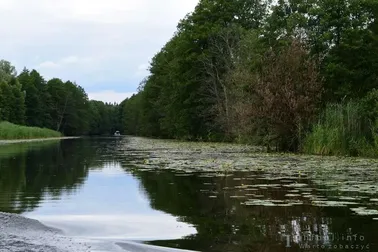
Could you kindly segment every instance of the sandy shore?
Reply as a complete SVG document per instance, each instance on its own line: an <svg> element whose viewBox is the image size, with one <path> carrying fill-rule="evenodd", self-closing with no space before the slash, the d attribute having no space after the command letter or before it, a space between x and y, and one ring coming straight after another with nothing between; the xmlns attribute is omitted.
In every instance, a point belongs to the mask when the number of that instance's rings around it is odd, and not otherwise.
<svg viewBox="0 0 378 252"><path fill-rule="evenodd" d="M57 138L45 138L27 139L23 139L5 140L0 140L0 145L3 144L11 144L18 143L31 142L46 141L57 140L72 139L76 139L81 137L59 137Z"/></svg>

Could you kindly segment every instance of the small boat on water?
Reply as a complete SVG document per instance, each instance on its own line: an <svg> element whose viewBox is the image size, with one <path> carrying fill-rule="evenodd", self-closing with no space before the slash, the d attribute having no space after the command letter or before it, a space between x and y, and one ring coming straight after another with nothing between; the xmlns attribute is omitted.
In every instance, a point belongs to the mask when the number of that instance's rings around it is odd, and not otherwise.
<svg viewBox="0 0 378 252"><path fill-rule="evenodd" d="M117 130L114 134L114 136L121 136L120 132L118 131Z"/></svg>

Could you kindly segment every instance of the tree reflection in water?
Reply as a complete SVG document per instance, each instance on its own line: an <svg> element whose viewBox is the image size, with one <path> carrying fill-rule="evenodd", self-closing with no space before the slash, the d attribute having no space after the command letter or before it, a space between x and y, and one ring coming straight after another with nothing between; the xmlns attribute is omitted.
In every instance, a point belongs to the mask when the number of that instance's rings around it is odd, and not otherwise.
<svg viewBox="0 0 378 252"><path fill-rule="evenodd" d="M178 217L182 221L193 224L197 229L197 234L184 239L167 241L151 241L152 244L165 246L185 248L204 251L302 251L301 246L310 246L306 251L321 251L321 244L326 247L352 244L373 246L375 241L374 234L378 229L377 223L371 221L371 217L360 217L352 216L348 208L338 207L320 207L312 206L310 201L294 206L248 206L240 204L252 193L242 189L242 184L262 184L260 179L243 179L249 176L257 178L256 174L246 173L235 173L231 176L223 177L202 177L200 173L188 176L179 176L173 172L164 171L156 172L144 172L137 169L132 169L134 175L140 179L143 189L150 200L151 207L171 214ZM284 199L288 191L281 188L264 189L254 193L264 195L260 198L277 200ZM348 234L357 234L364 237L364 241L356 240L350 242L345 240ZM328 251L340 251L340 247ZM301 181L310 185L312 181ZM234 178L243 178L235 181Z"/></svg>
<svg viewBox="0 0 378 252"><path fill-rule="evenodd" d="M91 170L112 169L112 164L121 164L125 172L130 173L140 182L140 190L144 192L152 208L175 216L181 221L194 225L197 230L197 234L176 240L164 241L150 241L151 244L204 251L270 251L274 252L285 251L301 251L300 246L307 244L312 245L344 245L349 243L340 239L341 235L356 234L364 237L364 241L352 242L358 245L369 244L372 252L376 246L375 235L378 230L378 221L373 222L371 216L360 216L352 215L348 207L315 207L310 200L302 200L304 204L291 206L248 206L241 203L258 195L263 199L283 200L291 189L280 186L274 187L271 180L264 180L264 172L233 173L228 176L209 176L209 174L195 173L187 174L164 170L156 170L144 171L129 164L136 157L132 151L125 151L119 145L128 144L126 140L110 138L85 139L67 140L59 142L45 142L0 146L0 211L18 213L30 212L46 200L60 198L64 195L76 193L83 185ZM296 182L308 184L314 194L330 196L330 192L316 190L316 186L310 180L300 179ZM304 241L309 230L313 236L318 234L320 238ZM243 186L256 184L267 184L268 186L255 187L250 191ZM320 251L323 249L311 248L305 251ZM340 236L339 241L331 235ZM338 248L333 251L343 251ZM116 194L121 192L108 192Z"/></svg>

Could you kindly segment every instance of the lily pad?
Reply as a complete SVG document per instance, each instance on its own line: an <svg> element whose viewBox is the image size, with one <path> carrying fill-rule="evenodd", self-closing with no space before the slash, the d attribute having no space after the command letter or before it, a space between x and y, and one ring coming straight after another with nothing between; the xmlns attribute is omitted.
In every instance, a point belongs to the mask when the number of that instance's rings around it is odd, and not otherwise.
<svg viewBox="0 0 378 252"><path fill-rule="evenodd" d="M358 203L354 202L338 201L337 201L316 201L316 200L311 203L315 206L332 207L345 207L349 205L354 205Z"/></svg>
<svg viewBox="0 0 378 252"><path fill-rule="evenodd" d="M245 196L243 195L234 195L230 196L230 198L245 198Z"/></svg>
<svg viewBox="0 0 378 252"><path fill-rule="evenodd" d="M290 190L287 192L292 193L299 193L300 191L295 189L294 190Z"/></svg>
<svg viewBox="0 0 378 252"><path fill-rule="evenodd" d="M359 198L354 197L350 197L342 196L337 199L341 200L350 201L356 200L359 200Z"/></svg>
<svg viewBox="0 0 378 252"><path fill-rule="evenodd" d="M302 197L307 198L312 198L314 196L312 195L302 195Z"/></svg>
<svg viewBox="0 0 378 252"><path fill-rule="evenodd" d="M282 186L289 187L299 188L302 187L307 187L308 185L309 184L299 183L295 183L291 184L284 185Z"/></svg>
<svg viewBox="0 0 378 252"><path fill-rule="evenodd" d="M351 208L352 212L353 211L358 215L378 215L378 210L372 209L368 209L365 207L361 207L357 208Z"/></svg>
<svg viewBox="0 0 378 252"><path fill-rule="evenodd" d="M248 206L276 206L276 204L268 200L249 200L251 201L246 201L244 204Z"/></svg>
<svg viewBox="0 0 378 252"><path fill-rule="evenodd" d="M301 195L299 194L286 194L285 197L301 197Z"/></svg>

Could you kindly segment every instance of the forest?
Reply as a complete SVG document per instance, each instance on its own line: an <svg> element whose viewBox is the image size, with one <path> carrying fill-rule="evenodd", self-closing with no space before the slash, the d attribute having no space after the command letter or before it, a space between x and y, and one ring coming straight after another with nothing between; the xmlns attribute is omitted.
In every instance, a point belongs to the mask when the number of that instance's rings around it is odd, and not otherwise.
<svg viewBox="0 0 378 252"><path fill-rule="evenodd" d="M123 134L194 141L224 141L265 146L270 151L288 151L328 155L378 156L378 0L233 0L201 0L193 11L180 20L172 37L152 58L149 68L150 74L139 84L138 93L118 104L112 104L89 100L85 90L76 83L55 78L46 81L36 70L23 69L19 75L9 61L0 60L0 120L20 125L51 129L67 136L110 134L119 129Z"/></svg>
<svg viewBox="0 0 378 252"><path fill-rule="evenodd" d="M21 73L17 74L15 67L9 62L5 60L0 60L0 122L5 121L6 123L0 123L0 138L19 138L38 137L42 137L44 133L48 136L55 136L56 131L66 136L95 135L111 134L120 127L118 118L121 118L118 114L119 109L117 104L111 104L93 100L89 100L85 90L74 82L68 81L64 82L60 79L56 78L47 81L35 70L23 69ZM41 130L41 128L52 129L50 130Z"/></svg>
<svg viewBox="0 0 378 252"><path fill-rule="evenodd" d="M181 19L172 37L151 60L149 70L151 74L140 83L137 94L123 101L119 106L123 133L128 134L160 138L172 138L197 141L224 141L263 145L269 150L299 152L328 155L378 156L378 0L280 0L276 1L262 0L201 0L193 11Z"/></svg>

